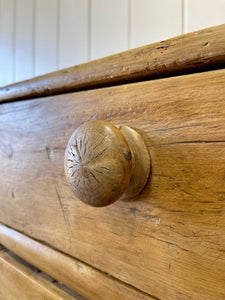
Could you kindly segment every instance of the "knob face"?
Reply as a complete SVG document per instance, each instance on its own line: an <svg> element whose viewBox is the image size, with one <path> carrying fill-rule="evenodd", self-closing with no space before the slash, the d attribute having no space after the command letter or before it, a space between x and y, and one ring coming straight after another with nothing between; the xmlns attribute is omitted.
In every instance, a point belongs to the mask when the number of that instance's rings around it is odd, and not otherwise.
<svg viewBox="0 0 225 300"><path fill-rule="evenodd" d="M95 120L86 123L77 128L71 137L66 148L64 164L66 178L68 183L76 196L82 201L92 206L99 207L109 205L121 197L128 185L132 174L132 159L131 150L124 136L117 127L107 121Z"/></svg>

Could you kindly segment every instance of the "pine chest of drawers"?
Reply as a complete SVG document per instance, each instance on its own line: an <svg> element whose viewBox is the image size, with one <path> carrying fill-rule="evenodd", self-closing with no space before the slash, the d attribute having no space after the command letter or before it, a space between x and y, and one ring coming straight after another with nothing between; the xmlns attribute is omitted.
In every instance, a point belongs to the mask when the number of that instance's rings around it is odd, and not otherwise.
<svg viewBox="0 0 225 300"><path fill-rule="evenodd" d="M10 272L5 266L10 262L18 272L22 263L13 261L15 254L27 262L72 290L68 291L57 286L48 288L53 298L79 297L70 291L75 290L88 299L225 299L225 84L225 26L221 25L175 38L39 77L0 89L0 223L0 243L14 254L2 254L2 271ZM64 154L70 136L81 125L92 120L103 120L118 126L124 125L134 129L142 136L151 157L151 168L148 180L141 192L132 199L121 199L105 207L92 207L82 202L76 197L67 183L64 172ZM0 284L2 299L14 299L14 293L6 292L4 279L25 298L17 283L19 278L3 274ZM40 294L47 290L45 281L35 277L40 287ZM101 173L97 179L99 185L103 185ZM144 148L138 152L143 155Z"/></svg>

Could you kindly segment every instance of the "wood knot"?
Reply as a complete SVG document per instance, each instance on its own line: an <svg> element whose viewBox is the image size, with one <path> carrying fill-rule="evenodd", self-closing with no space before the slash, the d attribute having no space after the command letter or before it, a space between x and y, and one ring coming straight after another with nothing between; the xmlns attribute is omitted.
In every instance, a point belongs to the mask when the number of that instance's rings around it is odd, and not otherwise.
<svg viewBox="0 0 225 300"><path fill-rule="evenodd" d="M126 160L131 161L132 159L132 155L131 151L128 151L124 153L124 156Z"/></svg>

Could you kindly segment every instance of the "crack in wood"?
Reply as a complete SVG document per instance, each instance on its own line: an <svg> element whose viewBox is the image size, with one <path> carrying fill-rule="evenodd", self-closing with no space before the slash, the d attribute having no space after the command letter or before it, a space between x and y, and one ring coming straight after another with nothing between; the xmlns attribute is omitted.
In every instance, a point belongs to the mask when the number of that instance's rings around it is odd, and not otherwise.
<svg viewBox="0 0 225 300"><path fill-rule="evenodd" d="M70 251L72 254L71 250L72 252L72 237L71 226L69 220L67 219L66 212L65 213L63 205L61 199L61 198L56 186L55 185L55 189L58 200L60 206L64 221L66 227L69 240L70 246Z"/></svg>

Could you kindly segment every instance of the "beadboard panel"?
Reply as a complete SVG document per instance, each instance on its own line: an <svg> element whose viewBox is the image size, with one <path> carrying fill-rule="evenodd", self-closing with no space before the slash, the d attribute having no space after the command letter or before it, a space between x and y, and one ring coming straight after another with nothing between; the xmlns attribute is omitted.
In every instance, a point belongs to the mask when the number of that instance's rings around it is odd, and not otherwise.
<svg viewBox="0 0 225 300"><path fill-rule="evenodd" d="M9 84L62 68L86 62L98 58L157 41L163 40L180 34L223 23L225 22L225 0L219 0L173 0L167 1L159 0L55 0L0 0L0 87Z"/></svg>
<svg viewBox="0 0 225 300"><path fill-rule="evenodd" d="M60 18L59 47L59 56L60 54L59 63L59 68L64 68L83 63L88 61L88 19L89 15L88 4L88 0L82 0L84 1L76 0L61 0L59 10L60 8Z"/></svg>
<svg viewBox="0 0 225 300"><path fill-rule="evenodd" d="M225 23L225 1L223 0L210 1L208 0L197 0L199 1L193 0L186 0L185 4L186 22L186 32L188 32L198 30L207 27L209 27L220 24Z"/></svg>
<svg viewBox="0 0 225 300"><path fill-rule="evenodd" d="M57 21L58 23L58 1L54 0L36 0L36 12L35 35L35 76L57 70L58 53L57 46L58 48L57 40L58 36L57 32L58 26Z"/></svg>
<svg viewBox="0 0 225 300"><path fill-rule="evenodd" d="M0 67L0 85L3 86L11 83L15 81L14 76L14 50L15 46L14 42L15 18L15 0L0 0Z"/></svg>
<svg viewBox="0 0 225 300"><path fill-rule="evenodd" d="M168 1L160 0L131 0L131 48L143 46L143 45L153 43L162 40L170 38L170 37L182 34L182 1L178 0L172 0Z"/></svg>
<svg viewBox="0 0 225 300"><path fill-rule="evenodd" d="M98 0L92 0L91 9L91 59L95 59L110 55L114 53L120 52L124 51L128 49L128 0L116 0L112 1Z"/></svg>
<svg viewBox="0 0 225 300"><path fill-rule="evenodd" d="M15 64L15 81L21 81L30 78L35 75L33 71L34 71L33 64L33 32L34 10L34 0L19 0L16 6L16 41Z"/></svg>

